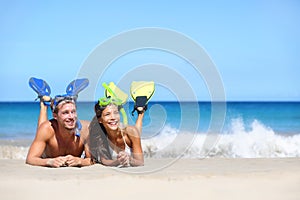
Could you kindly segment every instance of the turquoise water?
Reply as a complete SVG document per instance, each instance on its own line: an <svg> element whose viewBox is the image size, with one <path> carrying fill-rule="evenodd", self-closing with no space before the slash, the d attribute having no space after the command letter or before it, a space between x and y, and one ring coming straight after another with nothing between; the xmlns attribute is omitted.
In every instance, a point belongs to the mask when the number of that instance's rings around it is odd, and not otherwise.
<svg viewBox="0 0 300 200"><path fill-rule="evenodd" d="M242 121L246 130L250 130L252 122L258 121L265 126L270 128L277 134L300 134L300 102L226 102L226 114L225 121L222 133L227 132L232 127L232 123L234 120L238 120ZM187 117L193 118L195 114L200 114L199 123L199 127L197 128L197 132L202 133L207 131L209 126L211 115L211 102L199 102L198 106L199 111L195 111L195 103L183 102L185 103L173 102L153 102L149 104L149 109L147 112L144 120L145 132L150 132L157 129L158 123L161 129L164 126L168 126L175 129L178 129L182 122L182 109L183 111L191 114ZM32 138L35 133L37 120L39 112L39 103L35 102L0 102L0 138L20 138L27 137ZM94 115L93 110L93 102L78 102L78 115L80 119L91 120ZM128 114L129 122L131 124L135 122L136 117L131 115L131 110L134 104L130 103L124 106ZM186 123L193 123L196 121L191 121L185 120ZM51 118L51 113L49 112L49 118ZM190 127L188 124L186 127Z"/></svg>
<svg viewBox="0 0 300 200"><path fill-rule="evenodd" d="M220 112L216 122L224 125L219 129L212 129L219 136L213 142L213 150L206 153L210 156L235 157L279 157L300 156L300 102L228 102L225 104L219 104L226 107L224 118ZM150 102L144 120L142 138L143 149L146 151L156 152L157 157L175 157L184 152L184 156L189 157L198 157L203 150L203 145L208 137L214 117L212 111L211 102ZM2 142L7 140L14 141L24 140L32 141L35 135L37 120L39 112L39 102L0 102L0 139ZM78 102L78 115L80 119L91 120L94 115L93 110L94 102ZM133 106L132 101L124 106L125 109L128 114L129 123L134 124L136 117L131 115L131 110ZM191 143L183 143L188 137ZM185 151L187 146L189 146L189 151ZM22 152L22 158L27 154ZM29 143L22 145L28 147ZM0 154L2 148L0 143ZM179 143L173 144L179 140Z"/></svg>

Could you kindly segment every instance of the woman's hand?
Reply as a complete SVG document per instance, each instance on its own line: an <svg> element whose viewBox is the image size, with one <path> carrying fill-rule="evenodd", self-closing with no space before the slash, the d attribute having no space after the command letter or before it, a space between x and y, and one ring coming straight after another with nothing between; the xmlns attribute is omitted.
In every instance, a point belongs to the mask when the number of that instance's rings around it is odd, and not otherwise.
<svg viewBox="0 0 300 200"><path fill-rule="evenodd" d="M117 156L117 160L119 161L120 165L125 166L130 166L130 155L125 152L126 151L121 151Z"/></svg>

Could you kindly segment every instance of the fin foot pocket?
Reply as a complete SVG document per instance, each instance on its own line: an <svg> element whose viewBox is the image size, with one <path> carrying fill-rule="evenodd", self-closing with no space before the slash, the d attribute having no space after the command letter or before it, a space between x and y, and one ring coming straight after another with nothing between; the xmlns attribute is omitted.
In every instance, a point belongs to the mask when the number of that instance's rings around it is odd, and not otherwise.
<svg viewBox="0 0 300 200"><path fill-rule="evenodd" d="M147 109L147 103L148 101L147 96L140 96L136 97L136 99L133 111L132 110L132 115L134 115L135 109L138 113L139 114L140 114L146 111Z"/></svg>
<svg viewBox="0 0 300 200"><path fill-rule="evenodd" d="M130 90L131 96L134 101L134 109L133 107L132 115L134 115L134 112L137 111L139 115L140 114L146 111L148 102L150 100L154 93L155 89L155 85L153 81L136 81L132 82Z"/></svg>

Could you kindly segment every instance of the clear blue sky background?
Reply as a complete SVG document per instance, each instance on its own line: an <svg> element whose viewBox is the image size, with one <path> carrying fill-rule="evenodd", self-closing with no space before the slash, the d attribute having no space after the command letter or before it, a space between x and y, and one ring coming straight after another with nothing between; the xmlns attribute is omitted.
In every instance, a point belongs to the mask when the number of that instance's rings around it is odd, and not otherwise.
<svg viewBox="0 0 300 200"><path fill-rule="evenodd" d="M215 64L222 78L227 100L269 100L278 101L287 100L300 101L300 1L295 0L275 1L256 0L248 1L123 1L27 1L3 1L0 4L0 101L32 101L35 97L35 93L28 87L28 79L33 76L43 78L51 85L53 94L62 93L68 82L75 78L81 66L92 51L103 42L115 35L128 30L145 27L154 27L170 29L188 36L204 48ZM158 90L153 100L172 100L173 96L161 95ZM148 59L139 59L141 64L151 62L159 63L161 59L155 60ZM180 73L185 73L180 67L173 63L173 67ZM207 100L206 96L201 96L200 91L196 91L200 100ZM109 77L114 81L120 75L116 74ZM122 65L131 64L125 57ZM196 79L191 81L193 85L198 83Z"/></svg>

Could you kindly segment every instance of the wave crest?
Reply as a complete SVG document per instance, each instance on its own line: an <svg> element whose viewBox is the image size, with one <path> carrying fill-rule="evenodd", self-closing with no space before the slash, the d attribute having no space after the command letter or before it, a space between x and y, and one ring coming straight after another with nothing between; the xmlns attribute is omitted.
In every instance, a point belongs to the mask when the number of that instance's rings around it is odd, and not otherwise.
<svg viewBox="0 0 300 200"><path fill-rule="evenodd" d="M206 147L205 144L206 138L212 136L205 133L196 133L196 134L189 132L179 133L179 131L168 126L163 129L160 134L155 137L148 140L143 140L142 143L145 156L157 158L168 157L176 157L180 156L186 158L218 157L237 158L261 158L284 157L300 157L300 135L288 135L276 134L271 128L267 127L259 121L255 120L250 124L250 128L246 128L246 126L242 119L238 118L232 120L228 131L218 135L218 139L214 145ZM184 138L190 138L193 137L192 145L187 146ZM182 141L182 143L178 142L174 145L171 143L176 139L178 141Z"/></svg>

